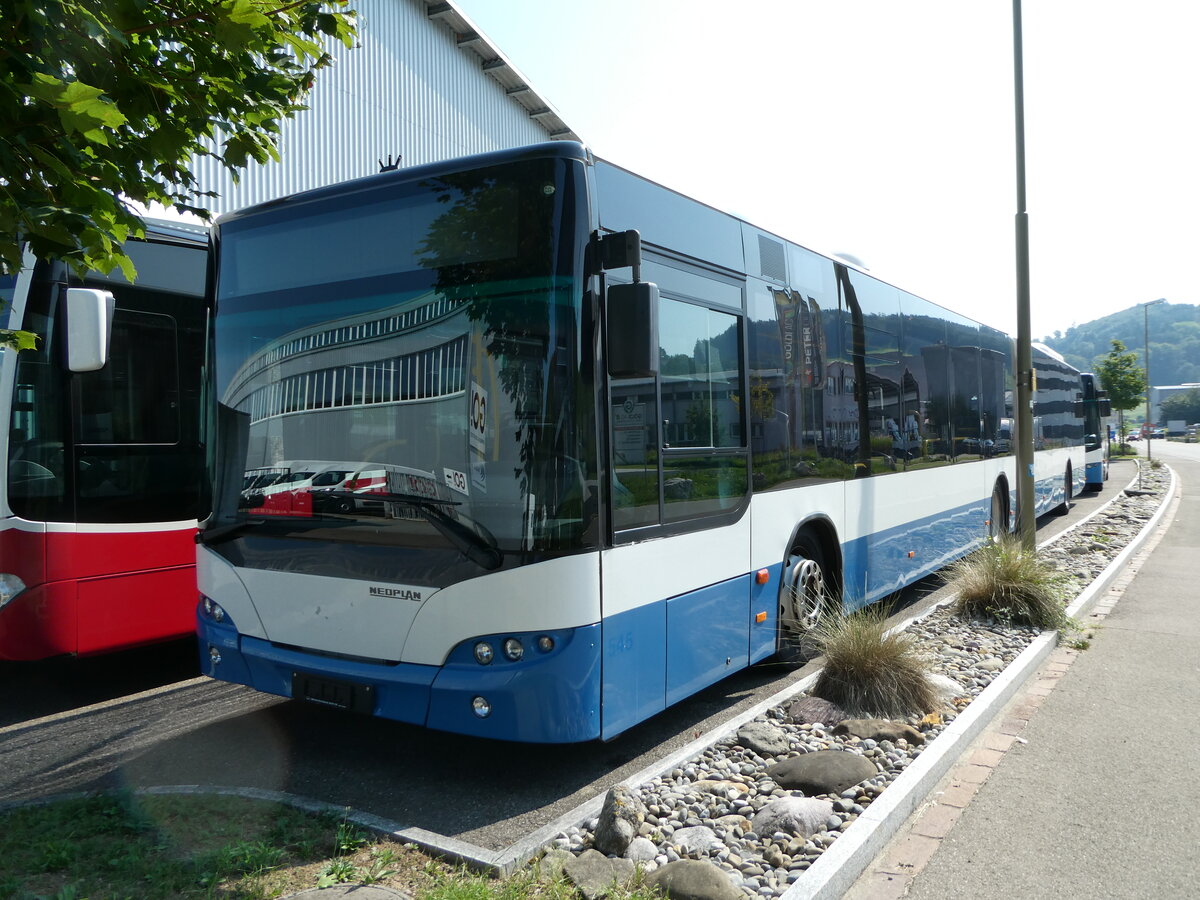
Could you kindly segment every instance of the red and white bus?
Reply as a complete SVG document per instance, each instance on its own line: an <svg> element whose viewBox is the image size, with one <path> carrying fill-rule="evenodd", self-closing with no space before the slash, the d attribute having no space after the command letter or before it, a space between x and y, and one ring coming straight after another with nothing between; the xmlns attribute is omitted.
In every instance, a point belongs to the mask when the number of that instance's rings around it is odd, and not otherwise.
<svg viewBox="0 0 1200 900"><path fill-rule="evenodd" d="M26 257L25 267L16 275L0 275L0 326L37 333L40 339L36 350L0 352L0 452L5 464L0 485L0 660L35 660L63 654L92 654L183 636L194 630L194 536L205 501L203 449L198 436L206 311L203 297L207 260L207 229L183 223L147 220L145 240L130 241L125 248L137 268L136 283L130 284L119 272L78 279L63 264Z"/></svg>

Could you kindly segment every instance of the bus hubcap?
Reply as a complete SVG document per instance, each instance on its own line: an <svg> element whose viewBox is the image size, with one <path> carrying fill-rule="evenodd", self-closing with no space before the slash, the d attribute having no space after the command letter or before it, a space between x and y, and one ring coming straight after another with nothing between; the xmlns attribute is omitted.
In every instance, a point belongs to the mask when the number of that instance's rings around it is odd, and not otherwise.
<svg viewBox="0 0 1200 900"><path fill-rule="evenodd" d="M788 587L791 617L796 628L804 632L811 631L819 622L824 607L825 589L823 573L819 564L811 559L801 558L792 565L789 571Z"/></svg>

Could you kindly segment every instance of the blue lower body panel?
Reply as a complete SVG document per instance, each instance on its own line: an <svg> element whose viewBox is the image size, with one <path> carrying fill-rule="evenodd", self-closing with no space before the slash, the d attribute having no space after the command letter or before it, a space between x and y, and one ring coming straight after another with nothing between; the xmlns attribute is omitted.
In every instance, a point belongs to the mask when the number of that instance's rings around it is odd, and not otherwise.
<svg viewBox="0 0 1200 900"><path fill-rule="evenodd" d="M600 737L600 625L527 634L484 635L459 643L442 666L360 661L334 657L303 650L278 647L261 639L239 635L232 622L215 623L202 615L197 618L201 672L219 680L242 684L263 692L310 701L446 731L496 739L538 743L564 743L591 740ZM483 666L474 659L473 648L478 641L487 640L496 651L492 663ZM517 636L525 649L523 658L514 662L503 657L503 641ZM536 639L549 636L554 643L551 650L540 650Z"/></svg>

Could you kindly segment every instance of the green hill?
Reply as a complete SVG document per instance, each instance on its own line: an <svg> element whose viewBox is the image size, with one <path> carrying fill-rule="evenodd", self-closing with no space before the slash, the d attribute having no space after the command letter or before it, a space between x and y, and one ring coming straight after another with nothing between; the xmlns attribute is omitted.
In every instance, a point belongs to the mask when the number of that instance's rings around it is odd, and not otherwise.
<svg viewBox="0 0 1200 900"><path fill-rule="evenodd" d="M1151 381L1155 386L1200 382L1200 306L1168 302L1144 309L1138 306L1043 337L1041 341L1061 353L1069 363L1082 371L1094 371L1097 359L1111 351L1111 340L1118 339L1141 357L1144 352L1145 325L1148 321L1150 348Z"/></svg>

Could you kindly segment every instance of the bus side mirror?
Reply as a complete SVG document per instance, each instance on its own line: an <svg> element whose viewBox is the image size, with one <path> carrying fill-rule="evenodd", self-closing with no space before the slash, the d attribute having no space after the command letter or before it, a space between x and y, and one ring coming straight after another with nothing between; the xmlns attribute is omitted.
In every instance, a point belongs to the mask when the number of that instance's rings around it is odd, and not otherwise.
<svg viewBox="0 0 1200 900"><path fill-rule="evenodd" d="M1107 417L1111 416L1111 401L1107 398L1102 398L1098 401L1099 413L1100 417Z"/></svg>
<svg viewBox="0 0 1200 900"><path fill-rule="evenodd" d="M658 370L658 342L656 313L660 295L657 285L649 282L636 282L631 284L616 284L608 286L606 310L608 375L615 378L646 377L654 376Z"/></svg>
<svg viewBox="0 0 1200 900"><path fill-rule="evenodd" d="M1081 400L1076 400L1073 404L1073 416L1081 419L1085 417L1085 403Z"/></svg>
<svg viewBox="0 0 1200 900"><path fill-rule="evenodd" d="M67 369L72 372L87 372L99 370L107 364L115 300L111 292L84 288L67 288L65 309Z"/></svg>

